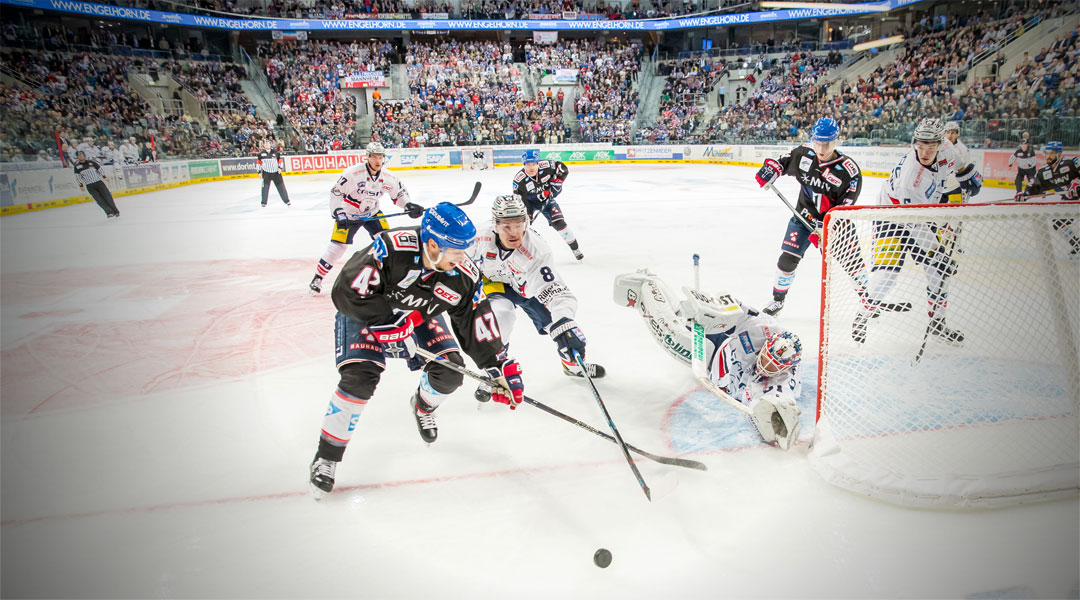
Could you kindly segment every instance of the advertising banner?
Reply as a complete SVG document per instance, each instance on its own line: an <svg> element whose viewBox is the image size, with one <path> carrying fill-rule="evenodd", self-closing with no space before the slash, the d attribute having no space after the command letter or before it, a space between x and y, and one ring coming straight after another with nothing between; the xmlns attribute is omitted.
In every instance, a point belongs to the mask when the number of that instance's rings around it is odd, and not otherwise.
<svg viewBox="0 0 1080 600"><path fill-rule="evenodd" d="M257 174L259 171L257 167L258 162L256 157L246 157L242 158L219 159L221 175L225 176L234 175L238 175Z"/></svg>
<svg viewBox="0 0 1080 600"><path fill-rule="evenodd" d="M160 167L156 164L143 164L123 167L124 178L126 183L125 187L129 189L157 185L162 183Z"/></svg>
<svg viewBox="0 0 1080 600"><path fill-rule="evenodd" d="M608 150L552 151L541 151L541 160L556 160L564 162L605 161L612 161L617 159L613 150Z"/></svg>
<svg viewBox="0 0 1080 600"><path fill-rule="evenodd" d="M285 156L286 170L291 172L302 171L322 171L341 170L361 162L363 154L310 155Z"/></svg>
<svg viewBox="0 0 1080 600"><path fill-rule="evenodd" d="M355 73L339 79L339 87L344 88L386 87L385 75L383 71L366 71Z"/></svg>
<svg viewBox="0 0 1080 600"><path fill-rule="evenodd" d="M190 180L195 180L216 177L220 176L220 172L219 165L217 160L205 160L201 161L188 161L188 172Z"/></svg>
<svg viewBox="0 0 1080 600"><path fill-rule="evenodd" d="M172 183L185 181L189 181L188 172L188 163L185 161L171 161L169 162L159 163L163 183Z"/></svg>
<svg viewBox="0 0 1080 600"><path fill-rule="evenodd" d="M427 12L421 14L421 19L432 20L446 20L450 18L449 14L444 12Z"/></svg>
<svg viewBox="0 0 1080 600"><path fill-rule="evenodd" d="M558 32L554 31L533 31L533 42L539 44L555 44L558 40Z"/></svg>
<svg viewBox="0 0 1080 600"><path fill-rule="evenodd" d="M276 30L272 32L272 39L277 40L308 40L308 35L307 31L278 31Z"/></svg>
<svg viewBox="0 0 1080 600"><path fill-rule="evenodd" d="M6 163L0 177L0 206L9 206L17 204L29 204L64 198L79 196L85 193L79 189L72 170L63 168L33 169L24 168L9 170Z"/></svg>
<svg viewBox="0 0 1080 600"><path fill-rule="evenodd" d="M576 83L579 70L575 69L560 68L555 70L553 77L555 83L570 83L568 84Z"/></svg>

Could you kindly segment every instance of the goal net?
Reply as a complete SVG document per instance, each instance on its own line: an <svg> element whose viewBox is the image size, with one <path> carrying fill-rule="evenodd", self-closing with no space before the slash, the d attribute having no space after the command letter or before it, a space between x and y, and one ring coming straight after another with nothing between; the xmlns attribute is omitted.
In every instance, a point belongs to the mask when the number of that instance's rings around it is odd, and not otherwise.
<svg viewBox="0 0 1080 600"><path fill-rule="evenodd" d="M1080 486L1080 357L1080 259L1069 240L1080 234L1080 203L1014 204L837 208L826 215L818 392L818 419L809 462L831 484L896 503L915 506L993 506L1076 495Z"/></svg>
<svg viewBox="0 0 1080 600"><path fill-rule="evenodd" d="M494 167L494 148L490 147L466 147L461 150L462 169L467 170L485 170Z"/></svg>

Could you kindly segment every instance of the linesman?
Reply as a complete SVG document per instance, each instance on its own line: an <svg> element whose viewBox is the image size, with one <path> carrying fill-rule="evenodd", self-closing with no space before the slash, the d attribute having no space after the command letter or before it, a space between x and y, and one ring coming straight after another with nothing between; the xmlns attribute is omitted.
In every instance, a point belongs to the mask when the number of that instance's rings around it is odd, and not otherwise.
<svg viewBox="0 0 1080 600"><path fill-rule="evenodd" d="M281 172L284 167L284 162L271 140L264 140L263 149L257 156L259 170L262 175L261 206L266 208L269 194L270 183L273 182L281 199L287 207L291 205Z"/></svg>
<svg viewBox="0 0 1080 600"><path fill-rule="evenodd" d="M104 210L108 218L119 217L119 212L110 191L103 181L106 177L101 170L101 165L93 160L88 160L86 154L82 149L76 152L76 163L73 168L75 177L79 183L80 189L85 189L99 206Z"/></svg>

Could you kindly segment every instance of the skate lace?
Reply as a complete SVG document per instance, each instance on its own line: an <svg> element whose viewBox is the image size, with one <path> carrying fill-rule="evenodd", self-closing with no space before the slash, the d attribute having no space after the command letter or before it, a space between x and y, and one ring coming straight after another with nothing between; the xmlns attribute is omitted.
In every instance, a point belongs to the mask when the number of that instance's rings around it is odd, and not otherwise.
<svg viewBox="0 0 1080 600"><path fill-rule="evenodd" d="M425 414L418 411L417 414L417 418L420 425L423 429L427 430L436 428L435 418L434 420L433 414Z"/></svg>
<svg viewBox="0 0 1080 600"><path fill-rule="evenodd" d="M314 465L314 475L317 477L328 478L332 479L334 476L337 464L331 461L321 460Z"/></svg>

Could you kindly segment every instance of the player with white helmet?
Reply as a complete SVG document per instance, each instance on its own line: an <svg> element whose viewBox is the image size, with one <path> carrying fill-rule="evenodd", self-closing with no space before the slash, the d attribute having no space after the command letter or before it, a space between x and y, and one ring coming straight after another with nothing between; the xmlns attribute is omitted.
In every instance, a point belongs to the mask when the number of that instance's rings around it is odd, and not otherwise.
<svg viewBox="0 0 1080 600"><path fill-rule="evenodd" d="M373 237L388 227L385 220L376 218L382 215L379 200L384 193L389 196L395 205L404 209L410 218L421 218L425 208L412 202L408 192L396 175L383 168L386 152L380 142L372 142L367 145L365 161L344 170L331 189L330 210L335 223L329 246L317 265L317 273L309 285L311 295L316 295L321 291L322 281L345 251L346 246L353 243L354 237L359 229L363 228Z"/></svg>
<svg viewBox="0 0 1080 600"><path fill-rule="evenodd" d="M516 319L516 308L520 307L530 318L538 333L550 336L556 344L565 375L583 377L584 373L574 357L579 353L584 363L586 338L575 321L578 301L554 266L550 247L528 224L528 207L517 194L497 196L493 204L491 226L480 231L470 251L470 257L483 274L483 289L490 302L505 340L509 341ZM605 370L601 365L585 362L590 377L599 378L605 376ZM476 399L486 401L490 392L485 384L476 390Z"/></svg>
<svg viewBox="0 0 1080 600"><path fill-rule="evenodd" d="M955 175L948 180L946 191L943 195L944 201L950 203L960 203L965 202L971 197L978 194L981 189L982 183L981 174L976 171L969 150L963 142L959 140L960 124L956 121L949 121L944 128L945 138L954 150L956 164ZM965 183L961 184L959 179L964 179Z"/></svg>
<svg viewBox="0 0 1080 600"><path fill-rule="evenodd" d="M684 287L685 299L677 304L676 296L660 278L645 270L615 276L614 299L617 304L634 309L644 318L652 335L668 353L681 362L694 366L694 340L691 329L698 325L704 333L701 370L703 379L707 374L707 389L738 405L764 440L787 451L799 437L801 411L795 402L801 391L799 372L801 357L801 343L796 335L782 327L774 317L744 306L728 295L712 295Z"/></svg>
<svg viewBox="0 0 1080 600"><path fill-rule="evenodd" d="M126 143L121 145L119 149L122 157L122 162L126 164L134 164L138 161L139 153L139 148L134 137L129 137Z"/></svg>
<svg viewBox="0 0 1080 600"><path fill-rule="evenodd" d="M879 317L907 257L922 265L926 275L930 319L926 333L947 344L961 346L965 335L946 326L947 284L958 268L953 253L959 231L946 227L940 227L932 223L897 223L876 222L873 231L873 252L866 294L853 322L852 337L858 344L865 341L869 320ZM912 147L900 160L879 194L878 205L938 204L942 198L942 191L950 177L956 177L962 189L977 194L977 184L981 184L981 176L973 168L961 176L956 175L958 153L945 138L945 127L939 118L926 118L919 123L913 135Z"/></svg>

